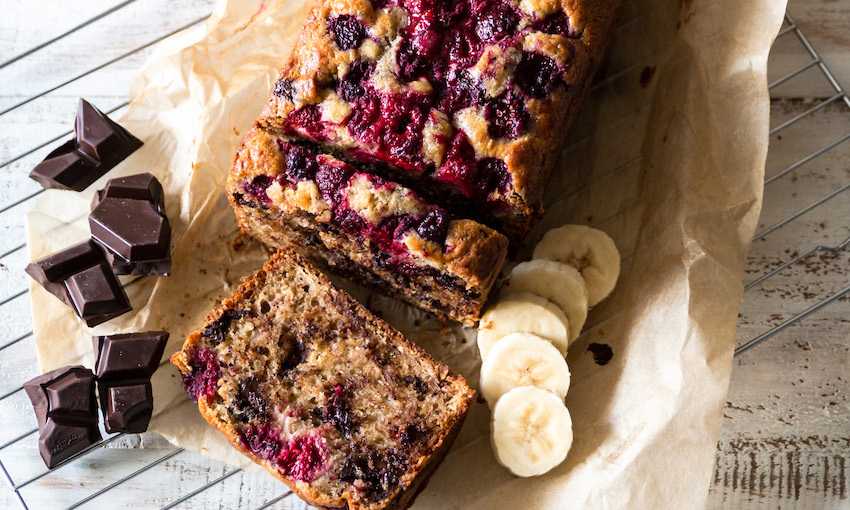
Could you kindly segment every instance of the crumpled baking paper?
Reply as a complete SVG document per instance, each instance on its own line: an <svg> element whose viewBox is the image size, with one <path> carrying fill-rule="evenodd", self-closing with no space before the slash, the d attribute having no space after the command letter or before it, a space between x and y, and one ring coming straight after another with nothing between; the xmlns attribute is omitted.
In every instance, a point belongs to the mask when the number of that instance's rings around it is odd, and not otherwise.
<svg viewBox="0 0 850 510"><path fill-rule="evenodd" d="M475 402L456 443L416 503L416 508L693 508L704 507L730 372L743 266L760 208L768 134L767 53L783 18L784 2L767 0L627 0L606 57L574 127L545 197L546 215L533 230L519 256L526 256L545 230L566 223L586 223L610 233L623 255L622 275L615 293L591 312L584 334L567 354L573 382L566 401L573 417L575 441L566 462L542 477L517 479L496 463L490 445L488 407ZM91 330L38 285L31 285L35 336L41 370L79 363L92 366L91 334L160 329L171 331L166 357L176 351L214 305L267 258L267 252L255 243L234 251L237 226L222 189L241 135L252 126L310 8L305 0L220 0L207 24L163 41L133 83L129 108L119 121L146 144L84 193L47 191L27 217L29 254L33 261L88 237L87 216L91 196L109 178L146 171L158 176L166 191L166 209L172 225L173 276L123 279L135 311ZM154 376L155 414L150 427L176 445L252 470L265 472L242 457L205 421L183 391L177 369L165 362ZM389 298L374 296L369 303L388 321L477 386L479 364L473 330L455 326L446 329L423 314ZM339 283L363 301L369 293L347 282Z"/></svg>

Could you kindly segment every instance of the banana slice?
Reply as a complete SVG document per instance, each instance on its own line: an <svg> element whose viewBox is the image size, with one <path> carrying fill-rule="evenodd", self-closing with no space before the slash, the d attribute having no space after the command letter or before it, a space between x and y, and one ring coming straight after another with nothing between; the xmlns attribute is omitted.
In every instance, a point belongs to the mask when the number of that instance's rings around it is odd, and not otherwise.
<svg viewBox="0 0 850 510"><path fill-rule="evenodd" d="M567 393L570 381L570 374L564 357L551 343L536 335L528 333L511 333L495 344L481 366L480 379L480 390L491 409L501 396L514 388L522 386L533 386L552 391L563 399Z"/></svg>
<svg viewBox="0 0 850 510"><path fill-rule="evenodd" d="M582 225L566 225L548 231L534 249L533 258L551 260L567 264L576 268L580 273L586 284L588 296L588 305L592 307L608 296L614 288L620 272L620 255L613 240L604 232Z"/></svg>
<svg viewBox="0 0 850 510"><path fill-rule="evenodd" d="M578 271L569 265L549 260L537 259L531 261L520 263L510 273L507 286L503 288L504 298L519 292L529 292L550 301L559 307L564 313L568 320L569 332L569 342L572 343L579 335L587 317L588 307L587 292L584 281Z"/></svg>
<svg viewBox="0 0 850 510"><path fill-rule="evenodd" d="M572 446L573 438L571 417L561 398L549 391L539 388L527 386L516 388L502 396L496 404L491 421L491 438L496 460L514 474L523 477L536 476L547 472L562 462Z"/></svg>
<svg viewBox="0 0 850 510"><path fill-rule="evenodd" d="M568 344L568 321L565 315L557 306L543 298L527 292L518 292L500 300L483 314L479 323L477 342L482 360L485 359L493 345L505 336L515 332L533 333L551 342L558 350L562 357L566 355Z"/></svg>

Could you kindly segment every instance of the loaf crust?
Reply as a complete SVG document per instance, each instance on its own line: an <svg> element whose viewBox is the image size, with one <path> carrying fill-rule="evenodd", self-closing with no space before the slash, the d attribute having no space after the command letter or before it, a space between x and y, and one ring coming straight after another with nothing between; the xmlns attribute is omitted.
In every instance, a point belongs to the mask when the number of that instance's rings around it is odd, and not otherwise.
<svg viewBox="0 0 850 510"><path fill-rule="evenodd" d="M445 318L462 322L471 326L475 324L506 256L508 241L503 235L472 220L451 218L444 210L429 204L403 186L360 172L327 154L318 154L256 127L246 134L238 151L227 182L227 194L243 232L274 248L291 247L316 263ZM310 158L313 173L320 167L343 169L346 181L336 193L329 191L318 176L299 169L304 175L294 178L294 170L287 167L287 155L296 150L302 165ZM420 225L428 222L442 224L432 239ZM386 225L396 233L387 236ZM398 225L398 221L407 221L411 226Z"/></svg>
<svg viewBox="0 0 850 510"><path fill-rule="evenodd" d="M357 303L350 295L333 287L327 278L290 250L279 250L259 271L244 280L236 292L207 316L203 327L189 336L182 349L170 359L180 370L190 395L198 398L199 409L204 418L226 436L231 445L289 486L300 498L321 508L378 509L405 508L447 451L460 428L474 393L461 378ZM300 438L315 439L323 456L315 473L287 475L278 455L287 445ZM370 473L347 483L345 468L364 451L370 452L368 465L354 463L361 474L391 461L404 466L402 471L383 473L392 483L372 487L376 483ZM327 411L340 393L345 397L345 411L355 418ZM302 354L299 362L281 371L279 362L291 359L293 349ZM344 376L364 379L343 391L339 383ZM421 419L393 435L396 425L417 416ZM251 446L251 435L260 429L264 435ZM315 381L333 389L329 397ZM299 325L296 332L280 325ZM278 329L263 329L267 321ZM251 388L247 400L242 397L246 388ZM263 402L274 402L274 407L264 407ZM373 385L363 373L375 378ZM411 427L417 433L405 435Z"/></svg>
<svg viewBox="0 0 850 510"><path fill-rule="evenodd" d="M620 0L511 0L504 2L433 2L437 7L426 11L421 2L371 2L367 0L317 0L258 122L264 127L272 127L339 149L353 159L380 161L391 178L408 179L415 190L444 200L458 193L475 202L481 218L505 233L513 243L520 244L533 219L542 214L542 196L562 144L604 50ZM416 149L399 157L405 146L389 141L391 151L361 132L356 125L364 88L381 100L381 109L387 109L393 97L420 103L398 107L402 113L413 112L413 121L405 127L404 143ZM493 160L495 167L504 164L508 182L485 188L486 197L456 188L479 186L479 182L459 183L447 169L447 150L457 134L463 133L475 150L475 161ZM443 37L441 54L421 56L423 50L413 49L413 57L406 57L405 47L426 44L410 42L425 32L428 37ZM464 36L482 56L470 66L445 47ZM441 23L446 6L467 6L458 23L473 29L468 35L451 23ZM458 102L441 99L461 87L471 87L478 98ZM492 124L515 125L524 119L526 126L506 136ZM353 68L359 77L368 68L368 77L353 88L345 82ZM528 114L511 114L524 110L518 102L505 110L503 99L520 97ZM356 36L339 39L341 18ZM505 27L497 24L508 16L516 24ZM480 173L465 177L472 181L488 178ZM305 120L304 112L320 115L321 119ZM409 70L406 61L419 57L419 61ZM502 11L488 11L491 5L505 6ZM512 32L491 36L499 27ZM430 117L417 121L416 111Z"/></svg>

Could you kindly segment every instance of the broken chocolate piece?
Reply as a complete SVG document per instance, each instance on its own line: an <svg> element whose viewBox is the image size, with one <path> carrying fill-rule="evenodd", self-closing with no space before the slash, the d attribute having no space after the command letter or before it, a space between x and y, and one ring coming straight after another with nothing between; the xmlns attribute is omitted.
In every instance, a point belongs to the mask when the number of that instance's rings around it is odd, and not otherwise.
<svg viewBox="0 0 850 510"><path fill-rule="evenodd" d="M95 356L95 372L98 378L98 388L106 432L117 432L140 433L146 431L153 412L153 399L150 381L151 375L157 370L167 342L169 334L163 330L150 332L132 333L93 337Z"/></svg>
<svg viewBox="0 0 850 510"><path fill-rule="evenodd" d="M143 173L125 177L110 179L107 183L104 189L97 191L91 207L93 211L103 198L121 198L147 201L154 205L160 214L165 214L164 205L164 192L162 187L158 180L151 173Z"/></svg>
<svg viewBox="0 0 850 510"><path fill-rule="evenodd" d="M153 398L150 382L136 384L101 388L102 393L105 389L106 395L101 396L103 406L105 427L108 432L142 433L146 431L152 415L153 407Z"/></svg>
<svg viewBox="0 0 850 510"><path fill-rule="evenodd" d="M57 189L82 191L144 144L88 102L81 98L75 122L75 139L70 140L52 152L31 171L30 177L46 189Z"/></svg>
<svg viewBox="0 0 850 510"><path fill-rule="evenodd" d="M153 331L146 332L110 335L93 337L96 360L95 365L95 373L100 382L121 380L126 381L131 379L150 378L159 366L169 335L167 331Z"/></svg>
<svg viewBox="0 0 850 510"><path fill-rule="evenodd" d="M152 275L169 275L171 269L170 246L171 231L169 222L164 213L164 200L161 184L150 174L141 174L128 177L110 180L105 188L98 192L93 202L89 222L93 239L105 248L107 259L117 274Z"/></svg>
<svg viewBox="0 0 850 510"><path fill-rule="evenodd" d="M129 301L117 278L108 264L103 252L93 241L89 240L30 264L25 269L27 273L47 290L73 309L86 323L90 328L132 310Z"/></svg>
<svg viewBox="0 0 850 510"><path fill-rule="evenodd" d="M25 383L24 388L32 403L38 423L39 433L39 450L47 467L51 468L99 441L101 437L97 424L97 411L94 390L94 375L91 371L81 366L59 368L37 377Z"/></svg>

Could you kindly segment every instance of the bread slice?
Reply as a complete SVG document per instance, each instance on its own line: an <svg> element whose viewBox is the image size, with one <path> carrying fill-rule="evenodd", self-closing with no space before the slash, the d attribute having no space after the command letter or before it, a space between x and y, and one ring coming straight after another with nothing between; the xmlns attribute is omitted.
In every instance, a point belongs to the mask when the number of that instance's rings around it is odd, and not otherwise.
<svg viewBox="0 0 850 510"><path fill-rule="evenodd" d="M373 509L405 508L447 451L458 432L474 393L461 376L456 375L339 289L293 251L279 251L206 318L203 327L189 336L182 349L170 359L180 370L188 393L197 403L204 418L224 434L235 448L268 470L308 503L324 508Z"/></svg>
<svg viewBox="0 0 850 510"><path fill-rule="evenodd" d="M454 218L443 209L425 202L416 193L397 183L360 171L311 145L293 143L290 139L255 128L245 135L229 175L227 193L243 232L274 248L290 247L317 264L442 317L474 326L505 259L509 240L505 236L475 221Z"/></svg>
<svg viewBox="0 0 850 510"><path fill-rule="evenodd" d="M473 217L505 233L518 246L536 218L542 214L542 197L567 133L603 53L621 0L502 0L472 1L316 0L288 61L282 68L259 123L339 151L352 161L380 164L385 176L405 182L423 196L450 210L477 211Z"/></svg>

